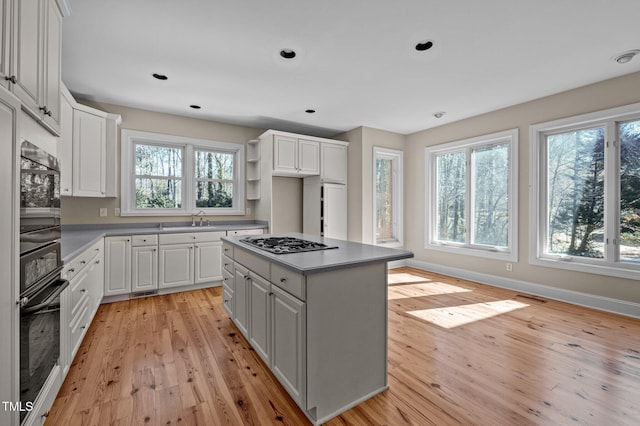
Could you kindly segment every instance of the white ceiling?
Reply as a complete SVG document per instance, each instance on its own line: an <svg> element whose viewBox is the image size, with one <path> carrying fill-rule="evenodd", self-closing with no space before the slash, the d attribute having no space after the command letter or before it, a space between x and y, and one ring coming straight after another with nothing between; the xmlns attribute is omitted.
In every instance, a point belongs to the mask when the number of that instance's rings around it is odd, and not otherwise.
<svg viewBox="0 0 640 426"><path fill-rule="evenodd" d="M640 49L640 0L482 0L435 1L429 0L310 0L77 0L71 2L72 14L64 20L62 76L69 89L80 98L248 126L331 136L363 125L405 134L640 70L640 55L627 64L618 64L610 58L627 50ZM429 39L435 47L422 53L414 50L415 43ZM284 47L296 50L297 58L287 61L278 55ZM152 73L167 74L167 81L154 80ZM432 117L437 111L447 111L442 119ZM203 107L199 111L188 108L192 103ZM307 108L318 111L314 114L304 113Z"/></svg>

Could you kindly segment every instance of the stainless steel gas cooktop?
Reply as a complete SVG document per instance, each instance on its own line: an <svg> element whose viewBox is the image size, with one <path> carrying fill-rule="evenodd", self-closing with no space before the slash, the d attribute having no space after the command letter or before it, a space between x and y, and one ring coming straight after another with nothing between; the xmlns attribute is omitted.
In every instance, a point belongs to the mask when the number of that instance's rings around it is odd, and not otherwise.
<svg viewBox="0 0 640 426"><path fill-rule="evenodd" d="M329 246L325 244L310 241L292 237L249 237L239 240L242 242L263 250L276 254L284 254L333 249L339 248L336 246Z"/></svg>

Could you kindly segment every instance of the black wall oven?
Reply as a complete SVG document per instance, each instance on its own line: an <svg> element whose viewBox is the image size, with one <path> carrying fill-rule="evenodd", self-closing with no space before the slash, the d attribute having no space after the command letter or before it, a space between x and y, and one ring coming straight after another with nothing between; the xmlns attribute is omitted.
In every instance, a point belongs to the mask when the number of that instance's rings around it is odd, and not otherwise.
<svg viewBox="0 0 640 426"><path fill-rule="evenodd" d="M52 370L59 361L60 351L60 295L69 283L61 278L62 266L60 244L61 231L60 222L60 175L57 159L26 140L21 146L20 211L20 399L23 404L29 402L33 403ZM26 412L21 412L20 421L24 420Z"/></svg>

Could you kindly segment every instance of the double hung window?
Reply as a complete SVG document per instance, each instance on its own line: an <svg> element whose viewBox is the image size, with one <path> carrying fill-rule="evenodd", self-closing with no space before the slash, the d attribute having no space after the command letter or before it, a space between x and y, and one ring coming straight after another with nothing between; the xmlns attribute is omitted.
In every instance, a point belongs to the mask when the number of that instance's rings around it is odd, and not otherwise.
<svg viewBox="0 0 640 426"><path fill-rule="evenodd" d="M628 106L531 126L532 166L532 263L555 267L626 277L636 277L640 267L640 104Z"/></svg>
<svg viewBox="0 0 640 426"><path fill-rule="evenodd" d="M223 214L227 215L244 214L244 149L243 145L127 130L122 130L122 149L121 202L123 215L190 215L203 210L208 215Z"/></svg>
<svg viewBox="0 0 640 426"><path fill-rule="evenodd" d="M426 172L426 248L479 256L517 260L517 195L517 150L518 134L517 129L426 148L425 168Z"/></svg>

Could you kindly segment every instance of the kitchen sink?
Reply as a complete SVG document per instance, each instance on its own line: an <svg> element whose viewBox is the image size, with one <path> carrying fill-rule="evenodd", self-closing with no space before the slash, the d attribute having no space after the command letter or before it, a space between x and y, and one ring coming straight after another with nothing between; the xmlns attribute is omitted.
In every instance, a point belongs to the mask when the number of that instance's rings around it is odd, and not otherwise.
<svg viewBox="0 0 640 426"><path fill-rule="evenodd" d="M210 231L214 231L221 230L219 226L206 225L200 226L199 225L193 226L188 225L188 226L183 225L177 226L165 226L167 225L159 227L161 231L172 231L189 232Z"/></svg>

